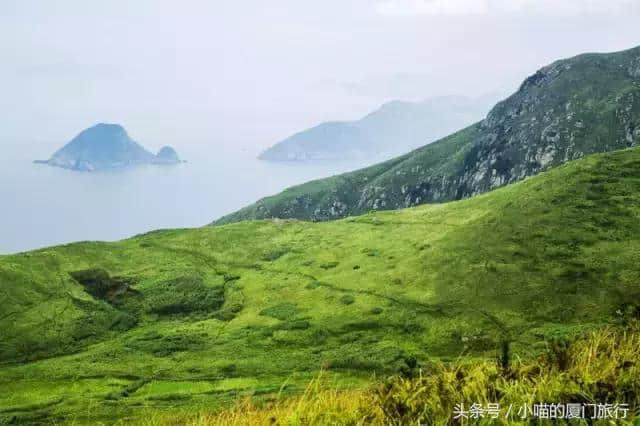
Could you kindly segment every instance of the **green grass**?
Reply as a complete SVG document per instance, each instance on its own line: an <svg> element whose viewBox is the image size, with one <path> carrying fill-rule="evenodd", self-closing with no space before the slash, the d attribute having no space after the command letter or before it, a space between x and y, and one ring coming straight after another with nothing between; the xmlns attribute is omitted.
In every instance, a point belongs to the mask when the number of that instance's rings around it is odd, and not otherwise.
<svg viewBox="0 0 640 426"><path fill-rule="evenodd" d="M607 324L625 323L640 313L640 148L588 157L499 190L463 201L362 215L333 222L311 223L288 220L258 221L196 229L158 231L115 243L86 242L0 257L0 387L0 423L6 420L90 423L143 420L152 413L182 415L225 407L244 395L296 394L324 367L340 388L358 386L405 371L414 360L421 365L458 359L494 359L508 340L512 356L528 359L543 353L547 341L578 336Z"/></svg>

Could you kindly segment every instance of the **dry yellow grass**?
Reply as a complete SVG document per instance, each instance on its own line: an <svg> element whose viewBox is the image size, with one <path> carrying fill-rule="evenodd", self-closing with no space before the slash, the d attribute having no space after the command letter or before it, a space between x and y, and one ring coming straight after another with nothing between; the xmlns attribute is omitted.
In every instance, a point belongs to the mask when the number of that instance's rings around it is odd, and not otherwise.
<svg viewBox="0 0 640 426"><path fill-rule="evenodd" d="M174 424L200 426L278 425L283 426L322 425L437 425L460 424L454 417L454 405L461 403L468 407L474 403L482 404L499 403L501 407L531 405L538 403L629 403L629 415L625 420L597 421L591 424L609 424L636 425L640 423L637 413L640 406L640 327L635 325L624 329L606 328L574 342L554 342L539 359L513 362L507 367L491 360L463 360L450 364L434 364L424 371L418 371L416 377L394 377L384 384L360 389L342 390L329 386L326 375L322 374L307 387L304 393L298 396L285 398L276 397L273 401L260 403L250 398L243 399L229 409L216 413L205 413L186 419L152 419L151 424ZM496 420L486 418L471 424L531 424L532 419L523 421L514 416L509 419L502 417Z"/></svg>
<svg viewBox="0 0 640 426"><path fill-rule="evenodd" d="M322 374L310 383L302 395L283 399L278 398L274 401L263 403L257 403L250 398L243 399L233 407L225 411L215 414L203 414L188 420L186 424L192 426L208 426L291 425L356 425L383 424L384 414L376 405L376 395L369 389L359 389L343 390L335 388L327 387L326 376Z"/></svg>

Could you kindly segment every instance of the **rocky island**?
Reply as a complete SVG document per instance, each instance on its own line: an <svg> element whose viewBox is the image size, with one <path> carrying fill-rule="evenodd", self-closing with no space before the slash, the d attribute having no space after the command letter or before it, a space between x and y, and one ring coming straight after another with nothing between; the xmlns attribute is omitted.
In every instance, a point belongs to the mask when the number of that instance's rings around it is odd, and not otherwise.
<svg viewBox="0 0 640 426"><path fill-rule="evenodd" d="M182 162L174 149L168 146L163 147L156 155L148 151L132 139L121 125L100 123L83 131L62 148L53 154L49 160L35 161L37 163L79 171L91 171L120 168L144 164L177 164Z"/></svg>

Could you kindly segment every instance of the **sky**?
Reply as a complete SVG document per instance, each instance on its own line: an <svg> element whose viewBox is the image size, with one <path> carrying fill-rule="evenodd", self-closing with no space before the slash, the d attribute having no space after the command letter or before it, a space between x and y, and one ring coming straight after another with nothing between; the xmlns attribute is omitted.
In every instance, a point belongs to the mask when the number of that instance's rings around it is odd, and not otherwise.
<svg viewBox="0 0 640 426"><path fill-rule="evenodd" d="M179 0L112 0L103 2L80 0L1 0L0 5L0 108L0 147L32 149L44 159L84 128L99 122L122 123L134 138L153 150L169 143L182 151L212 155L223 150L260 151L292 133L326 120L356 119L391 99L415 100L442 95L480 96L489 93L510 93L526 77L551 61L585 52L608 52L640 45L640 0L325 0L318 2L294 0Z"/></svg>

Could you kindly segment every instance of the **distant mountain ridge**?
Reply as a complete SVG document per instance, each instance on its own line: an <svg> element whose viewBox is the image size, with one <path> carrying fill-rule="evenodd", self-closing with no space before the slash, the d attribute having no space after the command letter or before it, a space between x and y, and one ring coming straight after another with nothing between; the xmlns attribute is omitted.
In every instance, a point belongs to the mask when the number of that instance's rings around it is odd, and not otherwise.
<svg viewBox="0 0 640 426"><path fill-rule="evenodd" d="M258 158L270 161L296 161L350 159L369 158L385 154L390 156L402 154L447 135L484 117L489 110L492 104L488 96L473 99L459 96L448 96L428 99L420 102L390 101L359 120L325 122L287 138L264 151Z"/></svg>
<svg viewBox="0 0 640 426"><path fill-rule="evenodd" d="M89 171L119 168L143 164L176 164L181 162L175 150L170 147L163 147L157 155L150 152L132 139L121 125L115 124L100 123L84 130L63 147L53 154L49 160L35 162L47 165L81 171Z"/></svg>
<svg viewBox="0 0 640 426"><path fill-rule="evenodd" d="M626 51L602 54L592 53L557 61L541 69L526 79L517 92L495 106L485 119L452 135L407 154L371 167L293 187L222 218L215 223L225 223L264 218L294 218L308 220L326 220L364 213L371 210L404 208L424 203L461 199L518 181L565 162L593 153L612 151L637 145L640 141L640 46Z"/></svg>

